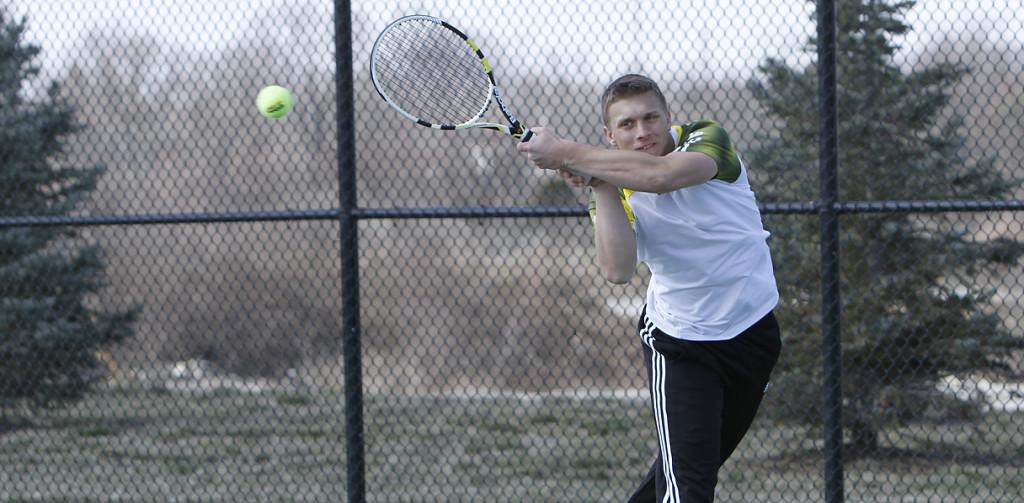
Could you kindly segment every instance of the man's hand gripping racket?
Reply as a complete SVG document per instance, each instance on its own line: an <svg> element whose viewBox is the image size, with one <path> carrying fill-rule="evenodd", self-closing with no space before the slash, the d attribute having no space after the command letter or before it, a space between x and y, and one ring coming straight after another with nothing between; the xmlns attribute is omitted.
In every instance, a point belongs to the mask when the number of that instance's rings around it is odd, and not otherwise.
<svg viewBox="0 0 1024 503"><path fill-rule="evenodd" d="M371 52L371 79L378 94L402 115L422 126L444 130L479 128L499 131L526 143L533 137L533 132L522 124L503 102L489 62L477 45L464 33L443 20L425 15L410 15L391 22L376 39ZM508 122L507 124L480 121L489 109L492 99ZM580 176L578 181L585 185L590 182L590 177Z"/></svg>

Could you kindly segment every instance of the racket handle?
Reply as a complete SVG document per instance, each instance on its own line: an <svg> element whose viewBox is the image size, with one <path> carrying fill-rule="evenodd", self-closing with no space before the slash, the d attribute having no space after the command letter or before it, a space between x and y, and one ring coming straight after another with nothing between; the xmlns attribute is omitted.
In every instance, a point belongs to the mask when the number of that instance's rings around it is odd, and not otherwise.
<svg viewBox="0 0 1024 503"><path fill-rule="evenodd" d="M592 180L592 176L586 175L581 175L576 173L571 170L565 170L571 173L582 178L583 180L583 186L589 186ZM520 142L528 142L532 137L534 133L529 129L524 129Z"/></svg>

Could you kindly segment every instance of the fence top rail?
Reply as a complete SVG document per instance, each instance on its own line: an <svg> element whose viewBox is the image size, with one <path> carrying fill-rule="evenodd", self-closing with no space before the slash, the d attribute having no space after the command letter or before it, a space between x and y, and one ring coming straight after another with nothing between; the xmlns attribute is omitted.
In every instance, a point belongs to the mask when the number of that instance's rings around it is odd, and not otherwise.
<svg viewBox="0 0 1024 503"><path fill-rule="evenodd" d="M216 223L267 221L329 220L340 218L341 210L337 208L327 209L181 213L122 215L76 215L0 217L0 228L59 226L95 226ZM558 206L554 207L430 207L356 208L351 215L360 220L394 219L489 218L588 217L587 209L582 206ZM1010 200L855 201L834 203L832 210L841 214L886 213L914 213L1020 211L1024 210L1024 200ZM815 214L822 211L823 206L817 202L762 203L761 210L763 214Z"/></svg>

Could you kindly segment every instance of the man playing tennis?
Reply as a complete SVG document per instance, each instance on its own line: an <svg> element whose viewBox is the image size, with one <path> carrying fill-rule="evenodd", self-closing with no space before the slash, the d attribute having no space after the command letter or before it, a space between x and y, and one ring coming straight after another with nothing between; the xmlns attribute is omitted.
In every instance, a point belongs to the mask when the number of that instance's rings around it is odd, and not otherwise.
<svg viewBox="0 0 1024 503"><path fill-rule="evenodd" d="M581 185L584 175L593 177L589 209L594 224L597 261L605 277L613 283L627 283L634 274L638 260L647 263L652 275L638 327L646 362L660 455L629 502L713 502L719 468L730 456L749 427L757 411L781 348L779 328L773 313L779 297L760 213L743 165L724 130L712 120L673 125L666 101L657 84L645 76L628 74L613 81L601 96L605 136L611 150L563 140L546 128L533 128L534 138L517 146L539 168L557 170L573 185Z"/></svg>

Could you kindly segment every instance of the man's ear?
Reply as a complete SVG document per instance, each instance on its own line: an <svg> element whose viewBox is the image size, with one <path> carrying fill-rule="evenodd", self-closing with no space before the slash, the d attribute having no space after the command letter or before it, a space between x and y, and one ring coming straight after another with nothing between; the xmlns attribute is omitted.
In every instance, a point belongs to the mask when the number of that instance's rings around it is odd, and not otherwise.
<svg viewBox="0 0 1024 503"><path fill-rule="evenodd" d="M603 127L603 132L606 140L608 144L614 147L616 144L614 139L611 133L607 127Z"/></svg>

